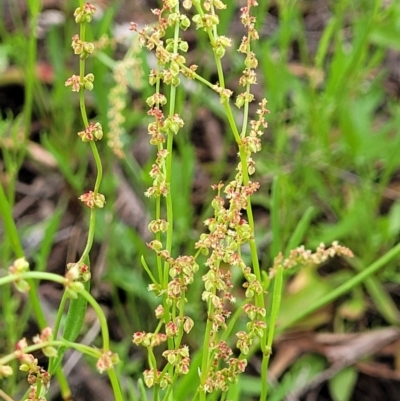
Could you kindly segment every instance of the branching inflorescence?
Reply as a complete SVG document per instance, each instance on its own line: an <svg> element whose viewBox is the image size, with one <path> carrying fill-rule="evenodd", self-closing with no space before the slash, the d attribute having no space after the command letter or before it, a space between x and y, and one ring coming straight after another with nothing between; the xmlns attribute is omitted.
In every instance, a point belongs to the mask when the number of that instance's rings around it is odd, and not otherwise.
<svg viewBox="0 0 400 401"><path fill-rule="evenodd" d="M261 185L251 179L257 168L252 156L261 150L261 137L266 126L267 101L260 98L254 119L249 118L250 104L256 100L250 89L257 83L256 69L259 64L251 46L258 37L252 10L258 3L254 0L248 0L240 10L240 19L247 33L240 42L238 50L244 57L244 68L238 82L243 91L231 101L234 92L226 87L221 60L232 45L232 39L218 34L219 11L227 7L221 0L162 0L162 8L152 10L158 21L155 25L140 28L133 22L130 29L137 31L140 45L155 53L158 65L150 71L149 82L155 92L147 98L150 142L156 149L156 157L149 174L153 182L144 195L155 200L155 215L148 227L155 237L147 245L155 254L155 268L151 269L142 257L142 263L151 280L149 288L161 301L154 313L158 323L153 332L139 331L133 334L133 343L146 348L148 367L143 373L145 385L154 388L154 401L173 399L174 384L192 369L198 370L198 382L189 395L204 401L209 393L218 392L227 393L245 370L250 356L259 349L262 353L260 401L267 399L267 371L281 295L284 269L300 265L317 265L336 255L353 256L348 249L335 243L329 249L322 245L313 253L299 246L286 257L279 253L268 275L262 275L255 238L255 227L251 198ZM89 231L85 248L77 262L68 263L65 277L43 272L31 272L25 258L18 258L9 269L9 276L0 279L0 285L14 283L18 291L29 292L30 280L51 280L64 285L65 289L53 330L45 326L30 346L24 338L18 342L14 353L0 359L0 378L13 375L10 360L19 359L21 370L28 372L30 390L26 400L44 400L52 374L59 373L59 365L67 346L96 358L99 372L107 371L117 400L123 399L113 367L119 359L110 349L107 323L101 308L89 293L90 271L89 254L93 244L96 209L105 207L105 196L99 192L102 176L102 165L96 143L103 138L103 130L99 122L89 122L86 112L84 92L93 89L95 76L85 72L85 60L94 52L94 44L85 41L86 24L90 22L96 10L94 6L81 0L74 15L81 31L72 38L73 52L80 57L80 75L72 75L64 84L79 94L83 128L78 134L82 141L90 145L97 169L96 181L93 189L78 197L90 210ZM226 128L236 141L238 161L233 179L227 183L220 182L212 186L216 194L211 203L214 215L203 222L208 232L202 234L195 244L194 255L173 256L174 214L171 187L172 173L173 141L185 125L184 118L176 112L176 91L182 79L195 79L219 95L226 117ZM203 344L195 365L191 359L191 351L183 340L199 321L187 314L187 294L200 268L197 260L199 255L205 256L202 298L206 315ZM218 78L217 82L210 82L198 74L198 65L187 65L185 55L190 46L179 35L193 25L207 35L214 57ZM104 347L99 350L74 342L80 331L88 302L99 317ZM114 121L115 133L109 137L109 144L117 156L123 156L120 128L121 120L115 119L123 105L115 101L108 116ZM237 269L243 276L240 305L236 307L232 274ZM48 371L41 368L32 353L40 349L50 358ZM115 95L123 98L127 86L124 76L127 66L121 63L116 75L123 89ZM267 312L265 294L271 280L275 280L271 306ZM63 312L68 298L70 303L63 330L63 338L58 338ZM232 111L234 106L244 113L240 127ZM157 358L155 347L164 346L162 365ZM245 244L250 250L250 260L242 254ZM181 2L183 9L194 14L191 19L181 9ZM240 327L236 332L238 318L243 315ZM64 399L69 397L68 391L64 391Z"/></svg>
<svg viewBox="0 0 400 401"><path fill-rule="evenodd" d="M30 389L27 393L26 400L46 400L46 396L52 375L57 373L64 399L70 398L70 391L67 383L60 368L60 364L66 348L74 348L97 359L97 367L100 372L108 371L116 399L122 400L118 382L112 367L118 362L118 356L110 351L109 337L107 323L103 312L98 304L89 293L90 271L89 253L92 247L95 227L95 208L104 208L105 198L99 191L102 178L102 163L95 142L101 140L103 136L103 131L99 122L89 122L86 113L84 91L93 89L94 75L90 73L85 74L85 60L94 52L94 44L85 41L86 25L91 21L96 9L92 4L81 1L80 7L76 9L74 15L76 23L80 25L80 33L73 36L71 45L74 52L80 59L80 75L72 75L64 84L74 92L79 92L80 98L80 107L84 128L78 135L82 141L89 143L96 163L97 171L96 181L93 189L78 197L90 210L89 232L84 250L79 260L74 263L68 263L65 278L51 273L29 271L29 264L24 257L19 258L9 267L9 276L1 278L0 286L13 281L18 291L25 292L30 290L30 280L48 280L63 284L65 291L58 310L54 329L47 327L42 328L41 334L33 338L33 345L29 345L25 338L17 342L15 352L4 357L0 358L0 377L5 377L13 374L12 368L7 364L14 359L18 359L20 363L20 370L27 372ZM91 305L99 317L103 339L103 349L99 350L80 344L74 343L80 332L85 314L87 302ZM49 365L47 370L38 365L38 361L31 352L41 350L49 359ZM69 308L63 327L63 337L58 340L52 339L58 337L65 305L70 298Z"/></svg>
<svg viewBox="0 0 400 401"><path fill-rule="evenodd" d="M245 68L238 82L245 90L237 96L235 104L239 109L243 108L243 127L239 129L233 116L230 99L234 92L226 87L221 61L232 43L231 39L218 34L218 11L227 7L220 0L193 1L183 0L182 5L185 10L196 10L192 20L197 30L203 30L207 34L214 54L218 75L218 82L212 83L197 74L198 65L187 65L184 54L188 49L188 44L179 36L179 30L186 30L191 24L189 17L181 10L178 0L164 0L160 9L152 10L158 18L158 24L140 29L137 24L131 23L131 29L139 33L141 45L156 53L158 67L150 72L149 81L155 88L155 93L146 100L150 108L148 114L153 120L148 127L151 144L157 147L157 157L150 172L154 184L146 191L146 196L156 198L156 219L150 223L149 228L157 237L147 245L157 254L158 278L151 274L152 282L149 289L162 296L163 303L155 312L160 321L155 333L135 332L133 342L145 346L151 356L154 346L168 340L168 350L163 353L168 363L162 372L157 369L154 357L149 357L150 369L145 372L145 381L148 386L167 387L175 377L188 372L189 349L181 343L183 333L191 329L194 322L184 314L185 295L199 267L195 261L199 253L209 255L206 263L207 271L203 276L204 288L202 299L206 303L207 317L198 391L200 398L214 391L227 391L230 384L236 383L238 374L245 370L247 362L246 358L256 339L261 339L261 348L266 354L266 314L263 287L254 236L254 221L251 206L251 197L259 188L259 183L251 181L249 177L256 171L252 154L261 150L261 136L266 125L265 116L268 112L265 99L260 102L256 120L248 120L249 104L255 100L250 87L256 83L257 58L251 50L252 41L257 40L258 35L254 27L255 17L251 15L252 8L258 4L254 1L248 1L246 6L241 8L241 20L248 33L242 40L238 50L245 55ZM194 247L198 250L196 256L181 256L174 259L171 254L171 237L173 221L172 205L170 201L170 175L173 138L185 124L182 117L174 112L175 89L180 84L182 76L200 81L218 94L226 113L228 125L237 143L239 161L234 179L226 185L219 183L212 187L217 193L212 203L215 215L204 222L209 234L202 234ZM235 355L227 340L228 335L227 322L232 312L228 304L236 302L232 292L231 272L232 268L238 268L243 272L246 301L243 310L249 319L247 330L238 332L236 345L241 355ZM250 243L252 266L248 266L242 256L242 246ZM166 198L167 219L162 218L160 203L162 198ZM169 96L160 92L161 84L170 90ZM165 38L168 30L172 30L172 38ZM166 335L159 334L163 324Z"/></svg>

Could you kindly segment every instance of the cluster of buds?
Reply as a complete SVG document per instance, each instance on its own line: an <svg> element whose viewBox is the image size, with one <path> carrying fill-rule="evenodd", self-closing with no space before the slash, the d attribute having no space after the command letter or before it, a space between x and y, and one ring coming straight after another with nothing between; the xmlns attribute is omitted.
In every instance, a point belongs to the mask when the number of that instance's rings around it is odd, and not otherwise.
<svg viewBox="0 0 400 401"><path fill-rule="evenodd" d="M238 376L245 371L248 362L244 359L230 358L226 361L227 367L223 368L219 370L211 370L204 384L201 385L202 391L209 393L216 391L220 391L227 392L230 384L236 384L238 380Z"/></svg>
<svg viewBox="0 0 400 401"><path fill-rule="evenodd" d="M231 313L225 307L226 301L234 303L235 299L229 291L232 286L230 270L221 268L221 262L231 266L239 266L246 280L244 284L246 288L246 297L250 299L263 291L261 283L257 280L255 275L242 259L240 249L243 244L253 239L253 233L248 223L242 216L242 211L247 209L249 196L253 194L259 187L258 183L249 182L246 186L239 181L234 180L225 187L224 191L225 197L220 196L224 185L221 183L212 187L219 192L212 202L214 210L214 217L206 220L205 224L209 230L209 234L202 234L200 240L196 243L196 247L201 249L204 253L211 253L206 263L209 270L203 277L205 288L202 298L213 306L212 313L209 317L212 322L212 337L221 328L225 328L227 319ZM250 339L259 333L260 324L258 320L256 324L248 327ZM247 307L250 316L254 319L252 315L266 313L255 309L251 312ZM238 347L245 354L251 344L249 339L246 347ZM226 199L229 203L226 208Z"/></svg>
<svg viewBox="0 0 400 401"><path fill-rule="evenodd" d="M90 270L89 266L82 262L78 262L74 263L68 263L66 267L67 267L67 269L66 278L71 281L75 281L86 282L90 280L91 276Z"/></svg>
<svg viewBox="0 0 400 401"><path fill-rule="evenodd" d="M229 100L233 94L233 92L229 89L219 86L219 84L215 84L214 86L213 84L213 90L220 95L220 100L221 104L224 104L229 102Z"/></svg>
<svg viewBox="0 0 400 401"><path fill-rule="evenodd" d="M219 24L219 16L214 13L204 13L203 15L197 14L194 15L192 19L196 26L196 29L202 29L206 31L211 29Z"/></svg>
<svg viewBox="0 0 400 401"><path fill-rule="evenodd" d="M74 54L79 55L81 60L85 59L94 52L94 44L90 42L81 41L78 34L75 34L72 39L72 43L71 46L74 50Z"/></svg>
<svg viewBox="0 0 400 401"><path fill-rule="evenodd" d="M260 138L263 134L263 130L268 126L264 116L270 112L266 107L267 103L266 99L262 99L257 110L258 119L250 121L250 130L248 135L240 139L240 145L244 152L245 158L245 166L240 162L237 167L238 173L235 180L242 181L242 171L244 167L247 171L247 175L253 175L255 171L255 163L252 157L252 153L258 153L261 149L261 140ZM236 104L239 108L245 103L250 96L252 100L252 95L247 92L237 95Z"/></svg>
<svg viewBox="0 0 400 401"><path fill-rule="evenodd" d="M93 16L96 12L96 7L90 3L85 3L83 7L78 7L74 12L75 21L77 24L82 23L88 23L92 21Z"/></svg>
<svg viewBox="0 0 400 401"><path fill-rule="evenodd" d="M243 37L240 45L238 51L246 56L245 61L245 68L239 80L239 84L245 88L244 92L238 95L235 103L238 108L241 108L244 104L248 104L254 100L254 96L249 91L250 86L257 84L257 78L255 70L258 65L258 61L255 55L251 50L251 42L260 38L255 28L255 24L256 18L250 14L251 7L257 6L257 2L254 0L250 0L247 6L245 6L240 9L241 13L241 22L247 30L247 36Z"/></svg>
<svg viewBox="0 0 400 401"><path fill-rule="evenodd" d="M154 233L162 232L166 232L168 228L168 222L164 219L156 219L158 220L153 220L149 223L148 227L149 231L153 232Z"/></svg>
<svg viewBox="0 0 400 401"><path fill-rule="evenodd" d="M92 192L94 191L90 191L80 196L78 199L82 201L85 205L91 209L95 208L95 207L99 208L103 208L105 203L105 197L103 194L97 193Z"/></svg>
<svg viewBox="0 0 400 401"><path fill-rule="evenodd" d="M82 80L79 76L73 75L65 81L65 86L70 86L73 92L78 92L82 89L92 90L93 88L94 74L87 74ZM80 39L79 35L75 34L72 38L71 46L75 54L79 55L80 59L84 60L92 54L94 50L94 44ZM74 14L75 20L77 24L84 24L91 21L95 12L96 12L96 7L89 3L85 3L83 7L79 7L75 10Z"/></svg>
<svg viewBox="0 0 400 401"><path fill-rule="evenodd" d="M199 267L195 260L194 256L180 256L175 259L171 258L169 260L169 264L170 268L169 273L172 280L168 283L167 296L167 301L169 304L176 303L178 308L182 308L184 306L180 304L180 301L185 301L184 296L187 290L187 286L193 283L195 274L198 271Z"/></svg>
<svg viewBox="0 0 400 401"><path fill-rule="evenodd" d="M82 139L83 142L96 141L101 140L103 136L103 132L101 124L99 122L93 123L95 122L91 122L85 129L86 130L78 132L78 136Z"/></svg>
<svg viewBox="0 0 400 401"><path fill-rule="evenodd" d="M181 117L177 113L164 119L164 114L158 106L159 105L158 101L166 98L162 95L158 94L149 98L148 101L152 103L157 101L157 105L148 111L148 115L152 116L156 120L148 124L148 132L151 136L150 143L160 148L165 141L165 134L177 134L179 130L183 127L184 123ZM165 149L158 149L157 156L155 162L152 166L149 174L153 181L153 185L146 190L145 195L148 197L154 197L167 196L170 187L166 181L165 165L169 152Z"/></svg>
<svg viewBox="0 0 400 401"><path fill-rule="evenodd" d="M7 365L0 364L0 379L8 377L13 375L13 370L11 366Z"/></svg>
<svg viewBox="0 0 400 401"><path fill-rule="evenodd" d="M163 47L163 43L161 39L165 34L165 30L167 27L167 23L165 19L159 17L159 21L162 21L158 25L150 26L145 26L141 31L138 26L137 23L131 22L130 26L130 30L137 32L140 36L139 37L139 42L140 46L145 47L150 51L156 48L158 52ZM168 57L166 52L163 53L163 57ZM166 61L165 59L162 60Z"/></svg>
<svg viewBox="0 0 400 401"><path fill-rule="evenodd" d="M218 195L212 200L212 206L214 209L214 217L207 219L204 223L208 228L210 233L201 235L200 239L196 244L196 248L200 248L205 252L211 248L213 252L207 263L210 266L222 261L234 266L239 266L243 271L245 267L239 253L240 246L253 238L253 234L247 222L242 216L242 210L246 210L248 205L248 197L258 190L259 184L255 182L250 182L246 185L241 184L238 180L232 180L226 187L224 191L225 198L220 194L224 184L220 183L212 187L218 190ZM229 201L229 207L225 208L225 199ZM238 174L236 178L240 178Z"/></svg>
<svg viewBox="0 0 400 401"><path fill-rule="evenodd" d="M183 308L183 305L186 301L185 295L188 285L193 283L195 274L200 269L194 257L185 255L177 257L176 259L171 257L169 252L163 248L162 243L156 239L147 244L148 247L156 252L159 257L169 264L169 274L172 280L169 281L166 291L167 295L167 305L176 305L179 309ZM160 285L156 284L152 284L148 287L150 291L155 291L158 295L166 289L162 289Z"/></svg>
<svg viewBox="0 0 400 401"><path fill-rule="evenodd" d="M174 366L176 374L184 375L188 373L189 371L190 360L189 355L189 350L187 346L184 346L176 350L167 350L163 352L162 356L167 360L170 365Z"/></svg>
<svg viewBox="0 0 400 401"><path fill-rule="evenodd" d="M79 293L84 290L84 284L82 283L89 281L91 276L90 270L89 266L82 262L75 263L67 263L67 271L65 275L65 279L64 283L65 289L67 296L73 299L77 298Z"/></svg>
<svg viewBox="0 0 400 401"><path fill-rule="evenodd" d="M37 335L33 337L33 343L38 344L42 344L51 341L53 338L52 330L50 327L46 327L41 331L40 335ZM58 356L57 355L57 351L54 347L50 346L46 346L42 348L43 353L49 358Z"/></svg>
<svg viewBox="0 0 400 401"><path fill-rule="evenodd" d="M240 10L241 12L241 16L240 16L243 26L247 28L249 40L255 40L259 39L259 36L257 31L255 27L256 18L250 14L251 8L257 6L258 4L256 0L249 0L247 6L243 6Z"/></svg>
<svg viewBox="0 0 400 401"><path fill-rule="evenodd" d="M17 276L20 276L25 272L29 271L29 264L26 260L25 258L17 258L13 263L8 270L10 275L11 274L15 275L18 277L14 280L14 284L16 288L19 292L28 292L30 288L30 287L27 281Z"/></svg>
<svg viewBox="0 0 400 401"><path fill-rule="evenodd" d="M66 88L67 87L71 87L72 92L78 92L83 88L90 91L93 90L94 74L90 73L85 76L84 76L82 81L81 81L80 77L76 75L72 75L65 83Z"/></svg>
<svg viewBox="0 0 400 401"><path fill-rule="evenodd" d="M51 377L47 371L38 365L38 361L32 354L25 352L28 345L26 339L24 338L17 342L16 349L14 353L16 358L20 361L20 370L28 373L28 377L27 380L30 385L30 391L27 400L45 400L44 396L48 389ZM34 342L37 344L49 341L52 337L51 328L46 328L42 331L41 335L34 338ZM52 347L44 347L43 350L48 357L53 357L57 355L56 350ZM41 386L38 386L39 382Z"/></svg>
<svg viewBox="0 0 400 401"><path fill-rule="evenodd" d="M148 128L148 133L151 137L149 143L155 146L161 146L165 141L165 137L163 133L164 129L164 115L158 104L157 104L149 110L147 114L155 119L153 122L149 123ZM162 153L157 154L157 157L165 158L167 155L166 150L162 150ZM162 160L157 160L159 161L155 163L160 167L158 168L162 167ZM157 99L161 97L157 96Z"/></svg>
<svg viewBox="0 0 400 401"><path fill-rule="evenodd" d="M166 323L165 328L167 337L171 338L177 336L179 333L181 327L185 333L189 333L192 329L194 325L194 321L189 317L187 316L183 316L185 317L177 317L172 321Z"/></svg>
<svg viewBox="0 0 400 401"><path fill-rule="evenodd" d="M281 266L285 269L289 269L298 266L316 266L322 264L330 258L337 256L353 257L353 253L349 248L342 246L335 240L330 247L326 248L325 244L321 243L315 251L307 250L302 246L292 250L287 258L284 258L282 253L279 253L277 257L275 258L273 267L269 271L269 276L271 279L275 276L278 266Z"/></svg>
<svg viewBox="0 0 400 401"><path fill-rule="evenodd" d="M133 22L131 24L130 29L139 33L141 45L146 47L149 50L156 48L157 56L158 60L165 64L165 61L168 61L168 50L163 49L163 42L161 39L165 36L166 28L179 24L180 29L185 30L190 27L190 19L185 15L175 10L179 0L163 0L163 5L162 9L155 8L151 10L154 15L158 17L158 24L151 26L147 26L140 31L137 24ZM179 50L186 52L188 47L187 43L179 39ZM167 47L170 42L167 41Z"/></svg>
<svg viewBox="0 0 400 401"><path fill-rule="evenodd" d="M172 379L168 372L163 373L156 369L152 369L150 370L145 370L143 373L144 377L144 381L147 386L149 388L155 385L158 385L161 389L165 389L168 385L172 383Z"/></svg>
<svg viewBox="0 0 400 401"><path fill-rule="evenodd" d="M220 36L215 40L214 49L215 54L218 58L222 58L225 55L226 49L232 45L232 40L229 38L225 36Z"/></svg>
<svg viewBox="0 0 400 401"><path fill-rule="evenodd" d="M162 333L147 333L143 331L141 332L136 332L133 334L133 338L132 342L136 345L141 345L146 348L152 348L158 346L166 341L167 341L167 335Z"/></svg>
<svg viewBox="0 0 400 401"><path fill-rule="evenodd" d="M118 354L114 353L110 351L106 351L102 353L100 357L97 361L96 366L97 370L101 373L114 367L114 365L115 365L120 362L118 355Z"/></svg>
<svg viewBox="0 0 400 401"><path fill-rule="evenodd" d="M166 181L166 176L165 167L166 159L168 155L168 151L166 149L162 149L157 152L157 157L155 163L153 164L149 174L153 181L152 186L148 188L145 192L145 197L154 197L167 196L169 189L169 187ZM159 138L165 139L160 132L154 135L161 135Z"/></svg>
<svg viewBox="0 0 400 401"><path fill-rule="evenodd" d="M209 32L215 27L219 24L219 18L215 11L216 10L226 9L226 4L219 0L207 1L209 0L203 2L203 8L206 11L200 14L195 14L192 19L196 26L196 29L202 29ZM213 50L216 57L221 58L225 55L226 49L231 46L232 42L230 38L221 35L221 36L216 37L214 41L212 41ZM187 6L190 8L192 2L188 2Z"/></svg>

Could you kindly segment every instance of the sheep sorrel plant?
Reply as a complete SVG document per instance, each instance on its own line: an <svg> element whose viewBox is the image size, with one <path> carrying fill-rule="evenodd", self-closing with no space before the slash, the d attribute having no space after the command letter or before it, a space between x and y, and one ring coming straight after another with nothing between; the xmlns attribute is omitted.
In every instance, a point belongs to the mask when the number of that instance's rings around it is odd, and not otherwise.
<svg viewBox="0 0 400 401"><path fill-rule="evenodd" d="M146 245L155 253L154 264L142 259L142 264L151 281L149 288L161 302L154 311L158 324L153 332L138 331L133 334L133 343L146 349L148 366L143 373L145 387L141 378L138 383L141 400L222 400L233 399L241 373L245 372L250 356L259 355L261 359L259 400L266 401L268 386L268 367L279 309L283 284L283 270L298 265L317 265L336 255L352 256L349 250L335 243L329 249L321 245L314 254L299 246L286 257L279 253L268 275L261 270L255 233L255 224L251 198L261 185L252 179L257 169L252 155L261 150L261 137L266 126L267 104L265 99L255 99L251 89L257 82L256 71L258 62L251 45L258 39L253 11L257 1L249 0L240 10L240 19L246 32L237 49L243 58L244 68L238 82L242 90L232 102L233 91L227 88L222 60L234 41L218 33L219 23L218 12L229 6L218 0L164 0L161 8L152 10L159 21L142 29L133 22L130 28L138 34L140 44L156 54L156 65L149 73L149 84L156 89L147 99L150 143L156 147L156 158L151 167L150 176L153 181L145 194L155 205L155 215L148 228L155 238ZM91 149L97 172L94 188L78 197L90 212L86 245L78 260L67 264L67 272L64 277L52 273L30 270L12 216L10 202L0 184L0 205L5 228L16 257L7 276L0 278L0 287L13 283L18 291L28 292L41 333L34 337L31 346L24 337L15 343L15 351L0 358L0 381L13 375L13 362L18 361L20 370L27 373L29 388L23 400L46 400L52 376L56 376L63 398L70 399L71 393L61 363L67 349L73 349L95 359L97 370L108 374L116 401L125 400L114 365L119 362L118 355L111 350L108 326L102 309L90 293L90 258L96 227L96 210L107 206L103 195L99 192L102 179L102 162L96 143L103 138L103 129L98 121L89 121L85 103L85 91L91 91L95 83L95 75L86 72L86 60L94 52L94 45L86 40L86 31L96 10L94 6L81 0L74 14L80 32L72 37L73 52L79 56L79 74L69 78L64 84L78 94L83 129L77 134ZM184 119L177 111L178 92L181 82L194 79L218 96L225 115L226 131L233 136L237 149L238 161L234 176L228 183L218 182L211 187L216 193L210 204L214 215L205 220L206 231L196 241L192 255L178 255L174 242L176 213L173 200L181 195L171 190L173 181L174 138L184 126ZM185 57L189 45L180 34L192 26L201 35L207 36L213 53L218 78L214 83L200 75L196 65L187 65ZM57 311L54 327L50 328L42 311L35 284L39 280L53 281L64 286L64 293ZM77 342L88 303L93 308L100 322L102 345L99 349ZM189 296L195 282L202 281L201 300ZM48 368L41 367L34 353L41 350L49 360ZM193 302L202 303L202 313L196 315L192 312L199 309ZM252 103L256 104L255 117L251 119ZM114 144L120 140L112 133L109 137ZM192 342L193 331L203 336ZM123 150L118 146L118 155L123 157ZM266 295L270 288L271 294L268 304ZM130 399L137 399L135 394L129 394ZM233 279L239 272L242 279ZM64 309L69 306L64 320Z"/></svg>
<svg viewBox="0 0 400 401"><path fill-rule="evenodd" d="M95 142L103 138L102 126L97 122L89 122L86 111L84 92L93 89L94 76L90 73L85 74L85 61L94 50L94 44L85 41L86 25L91 21L96 9L92 4L80 2L80 6L74 11L75 22L80 25L80 33L72 37L72 46L74 53L80 57L79 75L73 75L64 84L80 94L80 107L84 130L77 133L83 142L89 142L97 168L97 176L94 189L78 197L90 210L89 229L85 249L77 262L67 264L67 273L64 277L44 272L30 272L28 263L23 255L23 251L10 212L6 215L9 205L2 188L0 195L6 229L9 236L13 239L14 251L19 258L10 266L8 276L0 279L0 286L12 281L19 292L29 292L41 333L33 338L33 345L29 345L25 337L17 342L15 352L0 359L0 378L11 376L14 372L9 363L16 358L20 364L20 370L28 373L28 382L30 387L24 400L45 400L52 375L56 374L60 385L63 398L68 400L71 396L67 382L60 367L60 363L67 348L71 348L95 358L97 362L97 368L100 372L107 371L117 400L123 400L113 366L118 362L118 356L110 350L109 335L106 319L100 306L89 292L91 278L89 255L93 242L95 227L95 208L104 208L105 198L99 191L102 178L102 164ZM63 285L65 289L58 311L54 328L48 327L43 313L40 308L33 280L49 280ZM75 343L83 324L87 303L92 306L100 321L103 343L103 349L98 349ZM40 350L50 359L47 370L40 366L37 359L32 353ZM62 338L58 339L63 313L69 298L69 305L62 329Z"/></svg>
<svg viewBox="0 0 400 401"><path fill-rule="evenodd" d="M259 65L251 43L259 38L255 26L255 18L251 13L258 2L250 0L240 10L240 19L247 32L237 49L244 57L244 69L238 83L244 90L236 95L235 107L243 111L240 125L230 102L234 92L226 87L222 59L233 41L229 38L218 34L218 11L227 8L221 0L192 1L163 0L161 9L151 10L158 18L157 24L140 29L136 23L131 23L131 29L137 32L142 46L155 51L158 66L150 71L149 81L156 91L147 100L152 121L148 126L151 144L157 147L157 157L149 173L154 183L146 192L146 196L155 199L155 217L148 227L156 238L147 245L157 254L154 272L143 259L143 265L151 280L149 287L162 302L154 311L159 323L153 332L137 331L133 336L133 343L146 349L148 358L148 367L144 372L144 383L154 390L152 399L175 400L174 388L179 388L181 376L189 375L193 380L184 381L183 399L216 399L216 394L222 394L221 399L226 399L238 381L239 375L245 371L249 357L260 349L262 355L260 400L267 400L267 372L281 296L284 268L299 264L317 264L336 254L351 254L347 249L336 244L327 250L322 245L314 255L300 247L286 259L279 255L269 277L261 272L255 239L255 226L252 208L251 197L259 188L259 183L250 179L255 172L255 163L251 155L261 150L261 137L267 125L265 117L268 112L265 98L259 101L255 120L249 118L250 104L256 100L250 89L257 83L255 68ZM173 147L174 137L184 125L183 117L176 112L175 102L181 79L197 80L218 94L226 116L227 128L234 137L238 150L238 163L234 178L226 184L219 182L212 187L216 194L211 203L214 215L203 222L209 232L201 235L195 245L196 255L173 256L174 220L173 197L180 195L171 191ZM197 73L198 65L187 65L184 54L188 51L188 43L180 37L180 32L188 29L193 23L197 31L205 31L214 55L218 78L218 83L211 83ZM194 359L184 339L195 325L204 323L185 313L189 308L187 296L199 270L198 258L206 254L205 271L201 278L204 284L202 299L205 304L205 324L201 346ZM236 308L232 278L233 269L239 269L243 277L244 295ZM272 305L267 309L265 293L274 278ZM246 262L242 252L246 244L250 249L250 263ZM158 361L156 349L163 346L167 348L161 353L165 361ZM247 318L247 324L238 324L242 314ZM191 22L186 12L194 13Z"/></svg>

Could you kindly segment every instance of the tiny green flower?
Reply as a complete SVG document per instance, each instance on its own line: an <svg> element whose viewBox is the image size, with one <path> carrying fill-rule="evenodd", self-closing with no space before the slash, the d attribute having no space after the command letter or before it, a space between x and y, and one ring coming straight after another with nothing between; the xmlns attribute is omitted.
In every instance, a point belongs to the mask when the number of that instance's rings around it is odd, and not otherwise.
<svg viewBox="0 0 400 401"><path fill-rule="evenodd" d="M80 23L91 22L92 18L96 11L96 8L90 3L85 3L83 7L79 7L75 10L74 14L75 20L76 23Z"/></svg>
<svg viewBox="0 0 400 401"><path fill-rule="evenodd" d="M11 376L13 373L13 369L8 365L0 365L0 378L7 377Z"/></svg>
<svg viewBox="0 0 400 401"><path fill-rule="evenodd" d="M99 208L103 208L105 203L105 198L103 194L98 193L95 195L93 191L89 191L78 198L80 200L88 207L92 209L95 207Z"/></svg>

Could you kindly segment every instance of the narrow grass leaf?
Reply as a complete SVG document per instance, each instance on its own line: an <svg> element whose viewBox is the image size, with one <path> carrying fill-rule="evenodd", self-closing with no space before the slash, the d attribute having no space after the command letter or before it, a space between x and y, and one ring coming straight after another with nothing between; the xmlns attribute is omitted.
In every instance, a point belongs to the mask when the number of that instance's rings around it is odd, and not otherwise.
<svg viewBox="0 0 400 401"><path fill-rule="evenodd" d="M300 220L297 225L292 235L289 240L285 251L285 255L289 254L290 250L294 249L300 245L302 240L310 225L313 216L315 211L314 207L310 206L305 212Z"/></svg>

